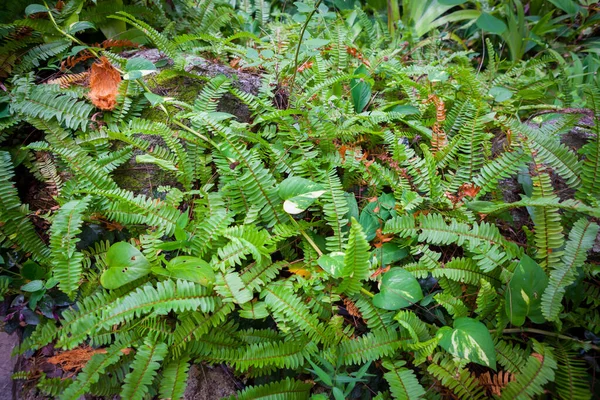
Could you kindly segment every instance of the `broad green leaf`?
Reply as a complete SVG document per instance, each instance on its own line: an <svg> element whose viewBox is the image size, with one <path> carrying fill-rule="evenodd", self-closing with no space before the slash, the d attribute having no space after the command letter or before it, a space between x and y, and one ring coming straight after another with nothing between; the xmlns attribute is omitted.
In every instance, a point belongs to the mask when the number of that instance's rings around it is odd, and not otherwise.
<svg viewBox="0 0 600 400"><path fill-rule="evenodd" d="M149 101L152 106L155 106L164 102L165 101L165 97L158 95L157 95L153 93L145 92L144 95L148 101Z"/></svg>
<svg viewBox="0 0 600 400"><path fill-rule="evenodd" d="M21 287L21 290L28 292L35 292L44 288L44 284L43 281L39 280L34 280L30 282L29 282Z"/></svg>
<svg viewBox="0 0 600 400"><path fill-rule="evenodd" d="M28 16L38 13L45 13L49 11L47 7L43 5L37 4L29 4L25 9L25 15Z"/></svg>
<svg viewBox="0 0 600 400"><path fill-rule="evenodd" d="M495 369L496 369L496 354L494 344L491 336L486 326L481 322L471 318L465 317L461 317L454 320L454 329L447 327L440 328L437 335L440 339L439 344L443 348L455 356Z"/></svg>
<svg viewBox="0 0 600 400"><path fill-rule="evenodd" d="M516 326L522 326L527 316L535 323L541 323L545 322L541 309L541 298L547 286L548 278L546 274L540 266L530 257L524 255L517 266L505 292L505 309L511 323Z"/></svg>
<svg viewBox="0 0 600 400"><path fill-rule="evenodd" d="M419 109L413 106L409 105L398 105L391 109L392 112L398 113L406 115L410 115L419 114Z"/></svg>
<svg viewBox="0 0 600 400"><path fill-rule="evenodd" d="M334 277L337 278L341 277L344 267L344 258L345 254L342 252L335 252L323 255L318 259L318 263L320 267Z"/></svg>
<svg viewBox="0 0 600 400"><path fill-rule="evenodd" d="M308 48L313 49L314 49L325 46L330 43L330 40L323 39L319 38L317 38L315 39L306 40L306 41L302 43L308 47Z"/></svg>
<svg viewBox="0 0 600 400"><path fill-rule="evenodd" d="M95 30L96 28L94 24L88 21L78 21L71 24L68 29L68 33L72 34L89 29L91 29Z"/></svg>
<svg viewBox="0 0 600 400"><path fill-rule="evenodd" d="M502 102L507 100L511 98L513 94L510 90L503 87L497 86L490 88L489 95L493 97L496 102Z"/></svg>
<svg viewBox="0 0 600 400"><path fill-rule="evenodd" d="M21 272L22 277L28 280L34 280L41 279L45 276L46 272L39 264L33 261L29 260L22 265Z"/></svg>
<svg viewBox="0 0 600 400"><path fill-rule="evenodd" d="M560 9L564 11L568 14L571 15L575 14L580 11L580 7L578 3L573 0L548 0L549 2L553 4Z"/></svg>
<svg viewBox="0 0 600 400"><path fill-rule="evenodd" d="M362 78L353 78L351 81L351 94L353 101L354 108L357 113L361 113L370 101L371 95L371 85ZM354 74L361 74L368 75L368 70L364 64L363 64L354 71Z"/></svg>
<svg viewBox="0 0 600 400"><path fill-rule="evenodd" d="M150 61L140 57L135 57L128 60L125 69L127 72L123 77L124 80L132 80L137 79L155 72L156 68L154 64Z"/></svg>
<svg viewBox="0 0 600 400"><path fill-rule="evenodd" d="M385 243L380 247L374 250L374 254L381 263L383 266L389 265L404 258L408 255L408 251L404 248L400 248L397 244L393 243Z"/></svg>
<svg viewBox="0 0 600 400"><path fill-rule="evenodd" d="M401 268L397 267L391 269L383 275L380 289L380 293L376 294L373 299L373 304L377 307L388 310L396 310L410 306L423 298L422 288L414 276L409 272Z"/></svg>
<svg viewBox="0 0 600 400"><path fill-rule="evenodd" d="M178 169L172 162L155 157L149 154L142 154L136 156L136 162L142 164L140 163L145 163L157 165L163 169L173 171L178 171Z"/></svg>
<svg viewBox="0 0 600 400"><path fill-rule="evenodd" d="M205 286L207 286L214 283L216 278L212 267L205 261L199 257L187 256L178 256L166 263L166 268L152 268L152 272L157 275L166 276L175 279L180 279L195 282Z"/></svg>
<svg viewBox="0 0 600 400"><path fill-rule="evenodd" d="M495 17L488 13L483 12L476 20L476 25L481 29L491 33L497 34L501 34L507 30L506 24L501 20Z"/></svg>
<svg viewBox="0 0 600 400"><path fill-rule="evenodd" d="M150 264L146 258L137 248L126 242L119 242L112 245L109 249L106 255L106 262L108 269L102 275L100 281L103 287L107 289L115 289L142 277L150 273L151 269Z"/></svg>
<svg viewBox="0 0 600 400"><path fill-rule="evenodd" d="M309 13L313 11L314 7L308 5L302 2L294 2L294 6L295 4L297 8L299 13Z"/></svg>
<svg viewBox="0 0 600 400"><path fill-rule="evenodd" d="M290 177L281 182L278 188L278 194L284 201L283 207L286 212L290 214L297 214L304 211L313 204L315 200L321 196L325 191L322 185L300 177Z"/></svg>
<svg viewBox="0 0 600 400"><path fill-rule="evenodd" d="M438 3L442 5L453 6L463 4L468 0L438 0Z"/></svg>

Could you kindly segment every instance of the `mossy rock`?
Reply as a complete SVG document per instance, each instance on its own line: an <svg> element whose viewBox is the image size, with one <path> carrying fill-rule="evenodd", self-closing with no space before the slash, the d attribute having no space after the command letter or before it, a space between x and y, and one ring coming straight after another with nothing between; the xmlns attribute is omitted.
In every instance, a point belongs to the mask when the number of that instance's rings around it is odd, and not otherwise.
<svg viewBox="0 0 600 400"><path fill-rule="evenodd" d="M166 64L160 68L158 73L148 76L146 82L153 93L166 97L171 97L189 104L193 104L198 95L210 79L221 74L225 75L231 79L233 86L247 93L257 94L261 83L260 76L235 70L229 66L211 62L195 56L188 56L183 70L174 68L172 60L166 58L155 49L127 52L126 57L140 57L145 58L157 64ZM163 170L154 165L137 163L135 157L142 152L135 151L130 161L114 170L114 177L117 184L123 188L141 194L154 197L160 196L155 189L160 186L180 187L174 172ZM251 118L251 113L248 107L231 94L226 93L220 101L217 107L218 111L232 114L241 122L249 122ZM157 108L147 107L141 117L159 122L165 122L165 113ZM162 139L155 136L139 135L139 137L156 145L164 146ZM168 105L168 111L173 113L178 111L173 105Z"/></svg>

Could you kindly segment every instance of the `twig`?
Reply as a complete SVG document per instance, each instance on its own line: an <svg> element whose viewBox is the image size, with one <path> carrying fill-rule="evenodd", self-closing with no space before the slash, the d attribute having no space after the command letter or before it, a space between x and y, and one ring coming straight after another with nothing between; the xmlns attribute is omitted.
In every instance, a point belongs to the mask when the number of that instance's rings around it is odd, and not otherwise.
<svg viewBox="0 0 600 400"><path fill-rule="evenodd" d="M540 334L546 336L555 337L560 339L574 341L579 343L583 345L589 346L592 350L600 351L600 347L589 342L585 341L565 335L553 332L532 328L509 328L502 331L503 334L520 333L531 333ZM491 334L498 330L490 330Z"/></svg>
<svg viewBox="0 0 600 400"><path fill-rule="evenodd" d="M291 102L298 68L298 60L300 49L302 42L304 34L310 21L314 15L317 11L322 1L323 0L318 0L314 7L314 8L307 18L307 19L302 28L295 54L294 61L294 71L291 82L290 92L289 96L290 102L288 102L288 107Z"/></svg>

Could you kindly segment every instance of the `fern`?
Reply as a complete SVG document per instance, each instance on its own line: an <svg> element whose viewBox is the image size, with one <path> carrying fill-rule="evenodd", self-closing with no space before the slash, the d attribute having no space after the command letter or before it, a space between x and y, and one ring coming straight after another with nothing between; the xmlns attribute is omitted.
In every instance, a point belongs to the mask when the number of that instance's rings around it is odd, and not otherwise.
<svg viewBox="0 0 600 400"><path fill-rule="evenodd" d="M585 261L587 255L587 251L593 246L599 229L597 224L589 221L584 217L574 223L560 263L550 273L550 277L548 286L542 296L542 312L549 321L556 320L561 308L561 303L566 287L575 281L577 269L581 267Z"/></svg>
<svg viewBox="0 0 600 400"><path fill-rule="evenodd" d="M159 394L160 398L169 399L177 399L183 397L187 383L189 364L189 355L183 355L173 360L164 366L159 389Z"/></svg>
<svg viewBox="0 0 600 400"><path fill-rule="evenodd" d="M125 377L125 381L122 389L120 395L124 399L143 399L148 392L148 387L153 381L157 370L160 366L159 362L163 359L166 354L168 349L166 343L158 343L151 339L146 339L143 345L137 347L135 356L131 366L132 371Z"/></svg>
<svg viewBox="0 0 600 400"><path fill-rule="evenodd" d="M61 290L72 298L80 285L80 281L82 273L82 264L83 254L75 250L76 246L80 239L77 237L81 232L80 225L81 227L83 215L91 200L88 196L80 200L74 200L63 205L55 218L50 231L50 245L54 276L58 282Z"/></svg>
<svg viewBox="0 0 600 400"><path fill-rule="evenodd" d="M577 355L572 352L567 351L564 347L558 346L555 351L557 361L556 376L555 380L558 393L561 399L590 399L592 396L588 382L586 378L587 372L587 366L585 362L577 357Z"/></svg>
<svg viewBox="0 0 600 400"><path fill-rule="evenodd" d="M30 252L35 260L44 261L50 257L50 252L35 231L33 226L23 211L16 189L13 187L12 180L14 176L14 170L10 154L5 151L0 151L0 218L3 223L2 228L2 234L0 237L0 243L3 243L2 237L6 237L9 243L17 243L25 252Z"/></svg>
<svg viewBox="0 0 600 400"><path fill-rule="evenodd" d="M392 395L395 399L418 399L424 397L425 391L411 370L403 367L406 363L405 361L393 362L387 361L383 363L384 368L390 370L384 374L384 377L389 384Z"/></svg>
<svg viewBox="0 0 600 400"><path fill-rule="evenodd" d="M204 287L194 283L180 280L176 281L166 280L157 284L156 287L149 283L139 288L135 291L119 299L114 306L103 313L103 325L107 327L124 322L148 313L155 315L163 315L171 311L185 311L199 309L204 312L208 312L214 310L216 302L215 297Z"/></svg>
<svg viewBox="0 0 600 400"><path fill-rule="evenodd" d="M344 277L338 289L341 292L351 295L359 292L362 285L362 281L369 277L369 246L362 228L360 224L353 218L346 251L344 259L344 269L342 273Z"/></svg>
<svg viewBox="0 0 600 400"><path fill-rule="evenodd" d="M502 398L511 399L524 399L532 397L543 392L543 385L547 382L553 380L557 364L551 349L549 347L534 341L533 346L534 353L530 355L521 373L517 376L517 380L508 384L502 392Z"/></svg>
<svg viewBox="0 0 600 400"><path fill-rule="evenodd" d="M309 398L310 394L311 385L288 377L283 380L263 385L249 387L233 396L227 398L230 400L252 400L256 399L275 400L305 400Z"/></svg>
<svg viewBox="0 0 600 400"><path fill-rule="evenodd" d="M123 355L123 350L130 346L133 340L131 336L126 334L120 336L120 340L107 349L106 353L95 354L87 363L75 381L59 396L60 400L75 400L85 393L89 387L100 379L100 375L111 365L115 364Z"/></svg>

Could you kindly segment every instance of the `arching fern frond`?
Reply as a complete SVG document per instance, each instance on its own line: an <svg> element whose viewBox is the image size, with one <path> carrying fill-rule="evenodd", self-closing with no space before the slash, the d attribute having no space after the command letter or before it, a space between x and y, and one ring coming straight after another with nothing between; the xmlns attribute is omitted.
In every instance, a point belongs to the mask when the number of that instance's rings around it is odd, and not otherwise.
<svg viewBox="0 0 600 400"><path fill-rule="evenodd" d="M79 200L73 200L63 205L58 212L50 230L50 245L53 268L53 275L57 280L61 290L72 298L80 285L80 281L82 273L82 267L83 253L76 251L76 245L81 240L77 237L81 232L81 227L83 215L91 200L90 196Z"/></svg>
<svg viewBox="0 0 600 400"><path fill-rule="evenodd" d="M550 271L550 278L547 287L542 296L542 312L547 319L551 321L556 320L561 309L561 302L567 287L574 282L577 274L577 269L581 267L585 261L587 256L587 252L594 244L599 229L598 224L591 222L586 218L582 218L575 222L571 231L560 263L556 265L554 269Z"/></svg>

